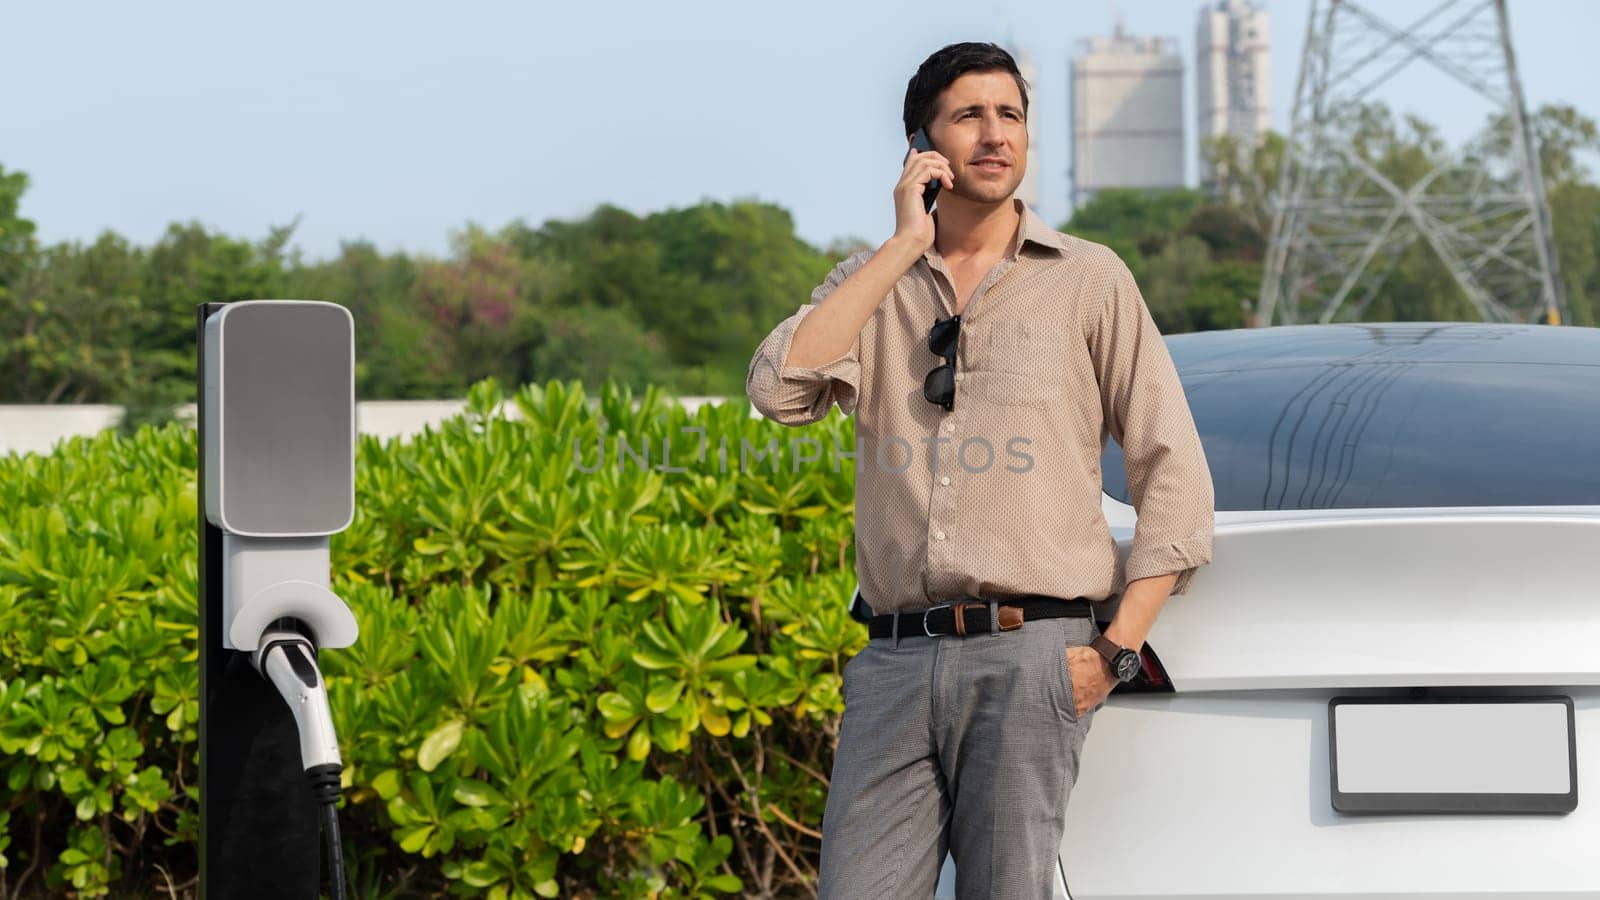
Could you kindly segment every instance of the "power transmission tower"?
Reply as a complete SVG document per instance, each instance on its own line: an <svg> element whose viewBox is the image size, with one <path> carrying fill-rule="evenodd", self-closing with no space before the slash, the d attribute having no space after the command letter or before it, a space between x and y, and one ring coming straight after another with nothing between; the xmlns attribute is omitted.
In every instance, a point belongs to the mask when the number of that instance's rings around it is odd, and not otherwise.
<svg viewBox="0 0 1600 900"><path fill-rule="evenodd" d="M1406 249L1420 239L1435 253L1484 321L1560 323L1566 311L1542 177L1511 45L1505 0L1444 0L1409 25L1397 28L1354 0L1313 0L1277 196L1259 304L1260 325L1309 321L1359 320ZM1350 137L1365 101L1400 71L1417 60L1429 64L1490 103L1495 124L1482 140L1462 151L1446 150L1444 161L1409 184L1396 184Z"/></svg>

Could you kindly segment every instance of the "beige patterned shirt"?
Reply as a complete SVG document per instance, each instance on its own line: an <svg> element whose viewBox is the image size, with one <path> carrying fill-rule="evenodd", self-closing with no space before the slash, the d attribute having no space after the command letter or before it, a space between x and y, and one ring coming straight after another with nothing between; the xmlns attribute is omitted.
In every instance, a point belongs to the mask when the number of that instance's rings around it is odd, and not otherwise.
<svg viewBox="0 0 1600 900"><path fill-rule="evenodd" d="M838 264L795 314L781 322L757 348L747 375L747 396L761 414L790 426L824 419L835 402L856 424L856 479L855 534L861 594L877 613L919 609L960 596L998 597L1031 594L1104 600L1120 594L1127 581L1177 572L1174 594L1185 593L1197 567L1211 561L1214 500L1210 474L1181 384L1165 344L1127 267L1108 247L1053 230L1019 199L1023 219L1005 257L986 275L963 310L958 346L955 406L949 413L922 397L924 375L944 361L926 347L931 324L956 312L954 278L933 246L901 277L844 356L816 368L784 366L797 324L876 251L860 251ZM1108 432L1124 447L1129 488L1138 517L1131 553L1123 566L1102 511L1101 457Z"/></svg>

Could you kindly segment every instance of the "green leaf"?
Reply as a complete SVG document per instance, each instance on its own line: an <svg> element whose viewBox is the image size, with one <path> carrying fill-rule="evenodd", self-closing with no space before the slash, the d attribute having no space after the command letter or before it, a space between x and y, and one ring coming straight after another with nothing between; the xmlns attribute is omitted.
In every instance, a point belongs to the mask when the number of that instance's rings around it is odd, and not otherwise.
<svg viewBox="0 0 1600 900"><path fill-rule="evenodd" d="M457 802L470 807L479 808L491 805L504 805L506 801L502 794L488 783L475 780L465 780L458 783L452 792L452 796Z"/></svg>
<svg viewBox="0 0 1600 900"><path fill-rule="evenodd" d="M401 849L408 853L417 853L422 850L436 828L430 824L424 824L410 829L403 830L398 843Z"/></svg>
<svg viewBox="0 0 1600 900"><path fill-rule="evenodd" d="M487 861L476 861L463 867L461 871L461 880L467 885L478 888L485 888L496 884L502 880L503 874L496 865Z"/></svg>
<svg viewBox="0 0 1600 900"><path fill-rule="evenodd" d="M648 756L651 744L651 740L645 728L640 725L633 733L628 742L627 753L629 759L635 761L641 761Z"/></svg>
<svg viewBox="0 0 1600 900"><path fill-rule="evenodd" d="M454 753L460 745L465 725L464 721L457 719L446 722L437 728L425 738L418 750L417 759L419 767L424 771L431 772L445 759Z"/></svg>
<svg viewBox="0 0 1600 900"><path fill-rule="evenodd" d="M665 712L676 703L685 686L682 681L674 679L659 685L651 690L646 697L647 708L653 713L660 714Z"/></svg>
<svg viewBox="0 0 1600 900"><path fill-rule="evenodd" d="M597 701L597 706L603 717L609 720L620 720L633 718L637 716L638 712L629 700L618 692L608 692L600 696Z"/></svg>
<svg viewBox="0 0 1600 900"><path fill-rule="evenodd" d="M740 654L725 657L709 664L706 668L707 671L720 674L749 669L756 665L757 657L749 654Z"/></svg>
<svg viewBox="0 0 1600 900"><path fill-rule="evenodd" d="M395 769L386 769L372 780L372 786L382 799L387 800L392 799L400 793L402 787L400 770Z"/></svg>
<svg viewBox="0 0 1600 900"><path fill-rule="evenodd" d="M632 656L633 661L642 668L657 670L672 668L676 665L676 660L659 652L641 651L636 651Z"/></svg>

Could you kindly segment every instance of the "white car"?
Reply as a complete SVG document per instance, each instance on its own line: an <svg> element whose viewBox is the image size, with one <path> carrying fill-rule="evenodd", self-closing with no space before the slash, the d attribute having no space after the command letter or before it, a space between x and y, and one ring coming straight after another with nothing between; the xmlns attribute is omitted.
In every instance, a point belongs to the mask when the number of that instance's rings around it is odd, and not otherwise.
<svg viewBox="0 0 1600 900"><path fill-rule="evenodd" d="M1147 641L1144 678L1114 691L1092 725L1068 808L1056 898L1114 898L1600 898L1600 329L1527 325L1396 323L1294 326L1179 335L1167 339L1206 451L1217 496L1214 556L1183 595L1169 599ZM1119 448L1112 441L1103 460L1104 514L1126 558L1135 524ZM948 858L935 896L954 898L954 865Z"/></svg>

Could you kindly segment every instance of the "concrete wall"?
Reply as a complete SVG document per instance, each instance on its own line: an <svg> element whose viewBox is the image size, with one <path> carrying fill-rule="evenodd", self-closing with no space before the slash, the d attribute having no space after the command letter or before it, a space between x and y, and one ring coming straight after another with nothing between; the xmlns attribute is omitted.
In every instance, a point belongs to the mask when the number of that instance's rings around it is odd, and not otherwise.
<svg viewBox="0 0 1600 900"><path fill-rule="evenodd" d="M115 427L122 417L123 407L115 405L64 405L0 405L0 454L49 453L60 441L76 436L92 436L103 429ZM466 404L464 400L435 401L362 401L357 404L357 431L383 439L405 438L421 432L425 425L436 427L446 419L460 414ZM679 402L691 412L703 405L727 402L747 403L744 397L729 398L696 396L679 398ZM193 424L196 405L186 404L176 409L178 419ZM519 418L519 410L509 401L502 407L508 418ZM761 416L752 408L752 417ZM591 397L591 406L599 401Z"/></svg>

